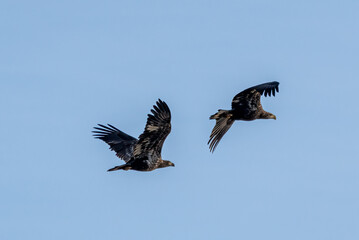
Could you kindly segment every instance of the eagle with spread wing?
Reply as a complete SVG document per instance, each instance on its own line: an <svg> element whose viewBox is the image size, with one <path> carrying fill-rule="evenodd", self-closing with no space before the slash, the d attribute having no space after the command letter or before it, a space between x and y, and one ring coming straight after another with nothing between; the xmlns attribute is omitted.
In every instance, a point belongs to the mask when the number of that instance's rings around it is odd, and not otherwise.
<svg viewBox="0 0 359 240"><path fill-rule="evenodd" d="M225 110L219 109L218 112L211 116L210 115L210 119L215 119L216 123L211 133L210 138L208 142L209 146L211 152L213 152L224 135L229 129L231 127L235 120L240 120L249 121L257 119L276 119L276 116L274 114L264 111L260 101L261 95L268 96L275 95L275 91L279 92L279 82L274 81L255 86L247 89L239 93L233 98L232 103L232 110Z"/></svg>
<svg viewBox="0 0 359 240"><path fill-rule="evenodd" d="M143 133L139 137L139 139L130 136L111 125L106 126L98 124L99 127L94 127L97 131L93 131L94 137L102 140L108 144L111 150L115 151L117 156L125 161L125 164L110 169L107 171L124 170L151 171L160 168L171 166L176 166L172 162L162 159L161 154L161 150L164 142L171 130L171 113L169 108L165 102L159 99L151 110L152 114L148 114L147 122Z"/></svg>

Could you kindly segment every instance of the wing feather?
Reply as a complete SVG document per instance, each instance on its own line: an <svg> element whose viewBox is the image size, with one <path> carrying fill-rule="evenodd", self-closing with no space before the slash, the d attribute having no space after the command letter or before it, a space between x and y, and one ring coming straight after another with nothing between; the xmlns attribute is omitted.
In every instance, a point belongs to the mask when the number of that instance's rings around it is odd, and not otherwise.
<svg viewBox="0 0 359 240"><path fill-rule="evenodd" d="M152 114L148 114L147 122L145 128L144 132L139 136L139 140L136 144L134 150L134 157L139 159L148 157L149 154L153 155L154 154L158 157L160 157L163 144L166 138L169 134L171 130L171 113L169 108L167 104L163 101L159 99L156 103L151 110ZM149 159L149 161L155 161L159 158L152 158L154 159Z"/></svg>
<svg viewBox="0 0 359 240"><path fill-rule="evenodd" d="M127 162L130 160L133 155L133 150L135 145L137 141L137 139L121 131L115 127L109 124L107 126L100 124L97 125L100 127L95 127L93 128L97 130L95 131L91 131L94 133L94 137L102 140L107 143L110 147L111 150L115 151L117 156Z"/></svg>
<svg viewBox="0 0 359 240"><path fill-rule="evenodd" d="M215 150L218 144L222 138L232 125L234 121L234 120L229 117L225 117L227 118L220 118L216 120L216 124L211 133L210 138L208 142L211 153L212 152Z"/></svg>
<svg viewBox="0 0 359 240"><path fill-rule="evenodd" d="M250 98L255 96L255 93L258 92L263 96L263 92L265 97L273 95L274 96L275 96L275 92L279 92L279 82L275 81L271 82L270 82L258 85L255 86L247 89L239 93L233 98L232 103L232 109L242 108L240 107L245 106Z"/></svg>

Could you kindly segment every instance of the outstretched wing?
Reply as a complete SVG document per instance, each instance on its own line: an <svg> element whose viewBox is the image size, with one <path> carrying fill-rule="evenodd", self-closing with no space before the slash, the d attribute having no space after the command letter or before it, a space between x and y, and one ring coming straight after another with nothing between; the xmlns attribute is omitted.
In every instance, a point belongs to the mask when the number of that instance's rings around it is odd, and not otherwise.
<svg viewBox="0 0 359 240"><path fill-rule="evenodd" d="M116 152L116 155L120 158L127 162L130 160L133 155L133 150L135 145L137 141L137 139L133 137L126 134L115 127L109 124L106 126L99 124L97 125L100 127L93 127L98 131L91 131L94 133L94 137L102 140L108 144L110 145L110 149Z"/></svg>
<svg viewBox="0 0 359 240"><path fill-rule="evenodd" d="M152 114L148 114L147 122L145 128L144 132L139 136L139 140L136 144L134 150L134 158L146 158L150 155L155 155L160 158L161 154L161 150L164 142L166 138L169 134L171 130L171 115L170 110L166 103L159 99L156 103L151 110ZM157 157L152 159L147 159L150 161L157 161Z"/></svg>
<svg viewBox="0 0 359 240"><path fill-rule="evenodd" d="M251 107L249 106L248 105L248 101L249 101L259 93L261 95L268 96L266 95L271 96L271 95L275 96L275 92L279 92L279 82L273 81L274 82L270 82L258 85L247 89L239 93L233 98L232 103L232 109L240 109L244 107Z"/></svg>
<svg viewBox="0 0 359 240"><path fill-rule="evenodd" d="M216 124L211 133L210 138L207 144L210 144L209 148L212 153L216 148L221 139L229 129L232 125L234 121L231 117L231 115L229 115L216 119Z"/></svg>

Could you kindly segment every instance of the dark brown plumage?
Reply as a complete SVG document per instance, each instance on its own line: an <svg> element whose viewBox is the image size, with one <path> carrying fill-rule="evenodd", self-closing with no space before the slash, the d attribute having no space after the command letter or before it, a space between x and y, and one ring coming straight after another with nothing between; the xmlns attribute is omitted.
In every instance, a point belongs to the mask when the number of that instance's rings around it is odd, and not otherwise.
<svg viewBox="0 0 359 240"><path fill-rule="evenodd" d="M172 162L162 159L161 154L161 150L164 142L171 130L171 115L170 110L166 103L159 99L151 110L152 114L148 114L147 123L144 132L140 135L138 140L135 138L128 135L111 125L105 126L98 123L99 127L93 127L98 131L93 131L95 137L102 140L110 145L110 149L116 152L117 156L125 161L125 164L110 169L107 171L124 170L151 171L155 169L171 166L175 166Z"/></svg>
<svg viewBox="0 0 359 240"><path fill-rule="evenodd" d="M233 98L232 103L232 110L225 110L219 109L217 113L209 117L216 120L216 124L211 133L210 138L208 142L209 146L211 152L213 152L217 146L219 142L224 135L229 129L232 125L235 120L240 120L249 121L257 119L276 119L276 116L271 113L264 111L261 104L260 99L261 95L268 96L275 95L275 91L279 92L279 82L274 81L258 85L247 89L239 93Z"/></svg>

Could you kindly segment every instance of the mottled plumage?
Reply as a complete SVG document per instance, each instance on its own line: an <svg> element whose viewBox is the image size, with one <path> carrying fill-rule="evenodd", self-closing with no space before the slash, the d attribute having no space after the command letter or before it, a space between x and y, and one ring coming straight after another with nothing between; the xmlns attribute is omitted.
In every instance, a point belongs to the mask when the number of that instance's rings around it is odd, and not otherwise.
<svg viewBox="0 0 359 240"><path fill-rule="evenodd" d="M210 150L213 152L217 146L219 142L224 135L229 129L232 125L235 120L240 120L249 121L257 119L276 119L276 116L270 113L263 110L260 100L261 96L264 92L264 96L275 96L275 91L279 92L279 82L274 81L258 85L247 89L239 93L233 98L232 103L232 110L225 110L219 109L217 113L209 117L216 120L216 124L211 133L210 138L208 142Z"/></svg>
<svg viewBox="0 0 359 240"><path fill-rule="evenodd" d="M161 154L161 150L164 142L171 130L171 115L170 110L166 103L159 99L151 110L152 114L148 114L147 122L143 133L137 139L128 135L111 125L105 126L98 123L99 127L94 128L98 131L93 131L95 137L104 141L110 145L110 149L116 152L117 156L127 163L110 169L108 171L120 170L121 169L125 170L150 171L159 168L174 166L172 162L162 159Z"/></svg>

